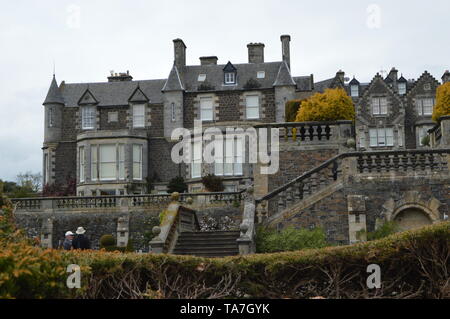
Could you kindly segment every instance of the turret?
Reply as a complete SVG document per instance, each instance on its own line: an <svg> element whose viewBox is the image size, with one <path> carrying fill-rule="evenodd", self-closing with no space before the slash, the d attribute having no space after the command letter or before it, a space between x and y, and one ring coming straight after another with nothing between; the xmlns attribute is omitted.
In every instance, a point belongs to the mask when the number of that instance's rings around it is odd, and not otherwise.
<svg viewBox="0 0 450 319"><path fill-rule="evenodd" d="M44 102L43 103L45 110L44 139L44 143L52 143L60 141L61 137L62 125L62 115L64 104L64 100L59 89L54 74L51 84Z"/></svg>

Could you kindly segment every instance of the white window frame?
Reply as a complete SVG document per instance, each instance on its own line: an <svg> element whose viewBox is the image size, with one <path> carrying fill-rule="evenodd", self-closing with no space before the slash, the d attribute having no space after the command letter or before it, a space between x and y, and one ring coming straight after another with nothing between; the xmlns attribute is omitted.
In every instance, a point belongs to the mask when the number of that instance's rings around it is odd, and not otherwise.
<svg viewBox="0 0 450 319"><path fill-rule="evenodd" d="M133 180L142 180L143 178L143 145L141 144L133 144L132 154L133 160ZM136 149L139 153L136 157ZM138 168L136 171L136 167Z"/></svg>
<svg viewBox="0 0 450 319"><path fill-rule="evenodd" d="M260 119L260 96L258 95L248 95L245 97L246 103L246 119ZM254 98L256 98L257 102L256 105L249 105L252 103L248 103ZM252 110L256 111L257 115L258 116L250 116L251 110Z"/></svg>
<svg viewBox="0 0 450 319"><path fill-rule="evenodd" d="M118 151L118 179L121 180L125 180L125 145L123 144L118 144L117 153Z"/></svg>
<svg viewBox="0 0 450 319"><path fill-rule="evenodd" d="M257 71L257 77L258 79L262 79L265 78L265 71Z"/></svg>
<svg viewBox="0 0 450 319"><path fill-rule="evenodd" d="M200 141L196 141L192 144L192 148L191 169L191 178L199 178L202 176L201 171L202 171L201 167L202 163L202 144L201 140Z"/></svg>
<svg viewBox="0 0 450 319"><path fill-rule="evenodd" d="M350 88L351 97L359 97L359 86L357 85L351 85Z"/></svg>
<svg viewBox="0 0 450 319"><path fill-rule="evenodd" d="M200 97L200 103L199 101L200 107L200 120L203 121L213 121L214 119L214 111L213 98L211 97ZM210 113L210 116L206 116Z"/></svg>
<svg viewBox="0 0 450 319"><path fill-rule="evenodd" d="M146 104L133 104L132 109L132 114L133 112L132 118L133 124L133 128L144 128L145 126Z"/></svg>
<svg viewBox="0 0 450 319"><path fill-rule="evenodd" d="M204 74L199 74L198 77L198 82L204 82L206 80L206 76L208 75Z"/></svg>
<svg viewBox="0 0 450 319"><path fill-rule="evenodd" d="M393 128L370 128L369 131L370 143L370 147L393 147L394 145L394 135Z"/></svg>
<svg viewBox="0 0 450 319"><path fill-rule="evenodd" d="M99 156L98 160L99 170L99 180L103 181L107 181L116 180L117 178L117 145L115 144L99 144L99 153L98 151ZM102 149L104 149L108 147L113 147L114 149L114 159L113 161L104 159L104 157L102 154ZM114 176L108 177L102 177L105 172L104 167L107 165L112 165L114 168Z"/></svg>
<svg viewBox="0 0 450 319"><path fill-rule="evenodd" d="M96 181L99 179L98 168L98 145L91 145L91 179L92 181Z"/></svg>
<svg viewBox="0 0 450 319"><path fill-rule="evenodd" d="M85 150L84 146L80 146L82 147L79 147L79 181L81 182L85 182Z"/></svg>
<svg viewBox="0 0 450 319"><path fill-rule="evenodd" d="M423 116L431 116L433 112L435 104L435 99L430 97L431 98L418 98L416 103L418 115ZM431 102L431 105L426 105L425 106L426 102ZM427 109L427 113L426 111Z"/></svg>
<svg viewBox="0 0 450 319"><path fill-rule="evenodd" d="M227 84L235 84L236 82L236 77L235 72L225 72L224 77L224 83Z"/></svg>
<svg viewBox="0 0 450 319"><path fill-rule="evenodd" d="M373 97L371 100L372 115L387 115L388 113L388 105L387 98L385 97Z"/></svg>
<svg viewBox="0 0 450 319"><path fill-rule="evenodd" d="M400 82L402 83L398 83L398 89L399 95L405 95L406 93L407 87L405 82Z"/></svg>
<svg viewBox="0 0 450 319"><path fill-rule="evenodd" d="M217 176L243 176L243 164L245 155L244 146L245 137L238 136L233 138L225 138L224 143L217 142L217 148L219 151L215 153L215 157L214 174ZM220 146L224 147L223 148L222 152L220 152Z"/></svg>
<svg viewBox="0 0 450 319"><path fill-rule="evenodd" d="M86 130L89 129L93 129L95 128L96 118L96 107L91 105L92 106L83 106L81 111L82 115L82 129Z"/></svg>

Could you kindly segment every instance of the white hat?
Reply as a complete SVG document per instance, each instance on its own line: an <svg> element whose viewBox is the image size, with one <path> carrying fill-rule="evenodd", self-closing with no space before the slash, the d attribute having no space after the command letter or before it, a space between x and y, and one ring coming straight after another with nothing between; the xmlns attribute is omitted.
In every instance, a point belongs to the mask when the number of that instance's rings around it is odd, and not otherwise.
<svg viewBox="0 0 450 319"><path fill-rule="evenodd" d="M70 236L74 235L71 231L67 231L65 234L65 236Z"/></svg>
<svg viewBox="0 0 450 319"><path fill-rule="evenodd" d="M82 227L78 227L76 231L76 234L83 234L87 231Z"/></svg>

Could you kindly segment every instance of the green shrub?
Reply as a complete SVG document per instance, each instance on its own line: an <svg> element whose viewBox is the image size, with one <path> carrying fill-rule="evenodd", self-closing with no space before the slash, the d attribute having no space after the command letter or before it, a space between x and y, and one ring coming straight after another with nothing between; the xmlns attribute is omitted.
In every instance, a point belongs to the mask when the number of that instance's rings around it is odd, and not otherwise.
<svg viewBox="0 0 450 319"><path fill-rule="evenodd" d="M367 240L371 241L381 239L389 236L399 231L398 226L395 222L391 221L387 222L386 222L376 230L372 232L367 232Z"/></svg>
<svg viewBox="0 0 450 319"><path fill-rule="evenodd" d="M183 177L179 176L177 176L169 181L167 188L169 194L175 192L182 193L187 192L188 188L187 184L185 182Z"/></svg>
<svg viewBox="0 0 450 319"><path fill-rule="evenodd" d="M99 240L101 249L102 248L105 248L110 247L116 245L116 241L114 237L112 235L108 234L101 236L100 240Z"/></svg>
<svg viewBox="0 0 450 319"><path fill-rule="evenodd" d="M327 245L325 232L320 228L315 228L311 230L303 229L297 229L290 227L285 229L280 232L261 227L257 230L256 241L256 246L257 252L262 253L290 251L299 250L309 248L321 248Z"/></svg>
<svg viewBox="0 0 450 319"><path fill-rule="evenodd" d="M285 121L288 122L295 122L296 117L301 104L303 100L289 100L291 101L287 101L285 105Z"/></svg>
<svg viewBox="0 0 450 319"><path fill-rule="evenodd" d="M216 176L212 174L209 174L203 177L202 178L202 182L206 189L210 192L222 192L224 189L223 181L221 177Z"/></svg>
<svg viewBox="0 0 450 319"><path fill-rule="evenodd" d="M424 146L430 146L430 137L431 136L427 135L423 137L421 141L421 144Z"/></svg>

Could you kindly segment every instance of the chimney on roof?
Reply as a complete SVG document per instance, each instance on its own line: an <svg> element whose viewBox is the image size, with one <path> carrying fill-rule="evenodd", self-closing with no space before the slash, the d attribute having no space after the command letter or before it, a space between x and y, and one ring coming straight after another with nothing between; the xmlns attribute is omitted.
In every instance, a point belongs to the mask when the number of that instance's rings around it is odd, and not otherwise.
<svg viewBox="0 0 450 319"><path fill-rule="evenodd" d="M264 63L264 49L265 45L262 43L250 43L247 45L248 51L248 62L251 63Z"/></svg>
<svg viewBox="0 0 450 319"><path fill-rule="evenodd" d="M450 71L448 70L446 70L443 75L441 79L442 79L442 83L450 82Z"/></svg>
<svg viewBox="0 0 450 319"><path fill-rule="evenodd" d="M218 56L204 56L199 58L201 63L201 65L217 65L218 58L216 57Z"/></svg>
<svg viewBox="0 0 450 319"><path fill-rule="evenodd" d="M398 70L393 67L388 75L388 76L393 82L397 82L398 78Z"/></svg>
<svg viewBox="0 0 450 319"><path fill-rule="evenodd" d="M288 64L289 69L291 69L290 62L290 42L291 38L290 35L281 35L280 40L281 38L282 48L282 61L286 62L287 66Z"/></svg>
<svg viewBox="0 0 450 319"><path fill-rule="evenodd" d="M343 82L341 83L345 83L345 72L341 70L340 70L336 73L336 77L337 77Z"/></svg>
<svg viewBox="0 0 450 319"><path fill-rule="evenodd" d="M128 69L126 73L122 72L123 73L115 73L112 71L110 71L111 75L109 76L108 77L108 82L115 82L128 81L132 81L133 77L130 75Z"/></svg>
<svg viewBox="0 0 450 319"><path fill-rule="evenodd" d="M183 40L178 38L173 40L174 46L174 62L178 70L181 72L184 66L185 67L186 65L186 46L183 41Z"/></svg>

